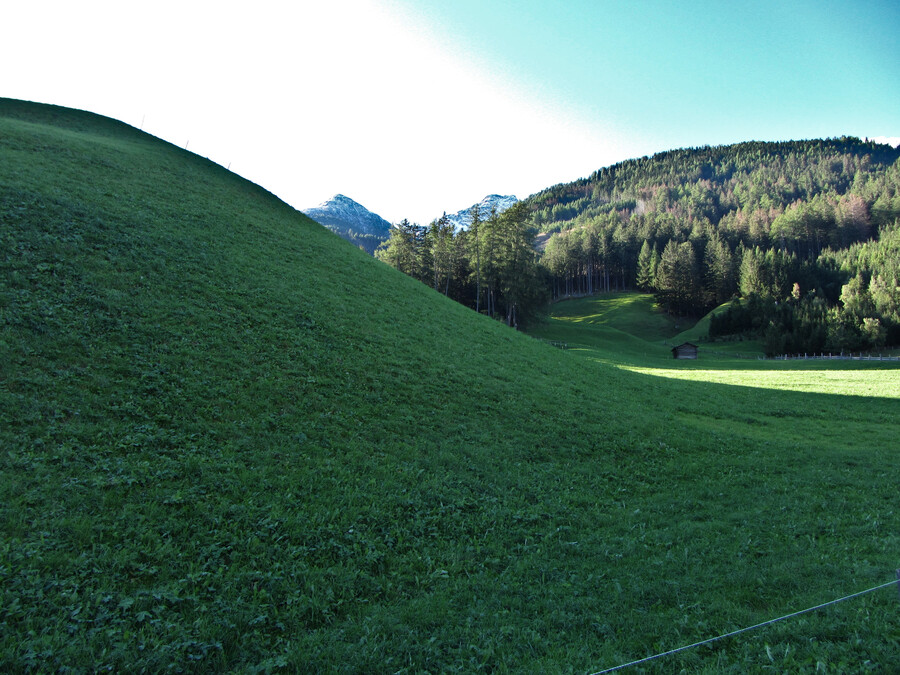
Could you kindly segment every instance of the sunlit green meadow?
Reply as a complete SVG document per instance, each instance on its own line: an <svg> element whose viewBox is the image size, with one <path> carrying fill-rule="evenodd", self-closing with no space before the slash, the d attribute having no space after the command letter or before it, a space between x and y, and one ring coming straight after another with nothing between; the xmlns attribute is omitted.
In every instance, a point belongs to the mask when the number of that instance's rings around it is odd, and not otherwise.
<svg viewBox="0 0 900 675"><path fill-rule="evenodd" d="M744 368L729 369L725 367L717 369L691 368L651 368L636 366L621 366L630 371L658 377L778 390L866 397L873 398L900 398L900 368L895 366L884 368L848 365L852 361L831 368L801 369L783 365L774 368L756 369Z"/></svg>

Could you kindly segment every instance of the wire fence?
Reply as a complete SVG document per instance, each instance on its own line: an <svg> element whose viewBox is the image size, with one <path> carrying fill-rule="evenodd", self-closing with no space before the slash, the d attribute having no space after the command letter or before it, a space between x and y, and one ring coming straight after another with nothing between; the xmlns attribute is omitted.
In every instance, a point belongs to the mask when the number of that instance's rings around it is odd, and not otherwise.
<svg viewBox="0 0 900 675"><path fill-rule="evenodd" d="M698 353L711 354L733 358L759 360L833 360L856 361L891 361L896 362L900 361L900 356L866 353L861 352L853 353L815 353L787 354L772 356L766 356L760 353L750 354L718 350L708 347L704 341L699 341ZM664 345L674 347L675 345L667 340L663 340Z"/></svg>
<svg viewBox="0 0 900 675"><path fill-rule="evenodd" d="M735 630L721 635L646 657L610 668L594 672L589 675L603 675L641 664L711 643L746 632L761 628L784 620L817 610L891 586L896 586L900 594L900 568L896 573L896 579L865 590L861 591L805 609L747 627Z"/></svg>
<svg viewBox="0 0 900 675"><path fill-rule="evenodd" d="M775 360L852 360L875 361L900 361L900 356L890 356L867 354L860 353L856 354L807 354L779 355L771 358Z"/></svg>

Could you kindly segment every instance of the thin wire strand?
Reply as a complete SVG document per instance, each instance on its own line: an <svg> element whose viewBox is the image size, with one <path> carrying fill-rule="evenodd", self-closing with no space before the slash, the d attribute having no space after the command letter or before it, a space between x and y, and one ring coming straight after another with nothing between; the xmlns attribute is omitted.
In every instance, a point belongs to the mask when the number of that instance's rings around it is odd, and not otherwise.
<svg viewBox="0 0 900 675"><path fill-rule="evenodd" d="M711 643L724 638L730 637L806 613L818 610L831 605L881 589L886 587L900 584L900 580L896 579L875 587L862 591L806 609L795 612L748 627L743 628L721 635L654 655L607 669L595 672L589 675L602 675L670 655L696 647Z"/></svg>

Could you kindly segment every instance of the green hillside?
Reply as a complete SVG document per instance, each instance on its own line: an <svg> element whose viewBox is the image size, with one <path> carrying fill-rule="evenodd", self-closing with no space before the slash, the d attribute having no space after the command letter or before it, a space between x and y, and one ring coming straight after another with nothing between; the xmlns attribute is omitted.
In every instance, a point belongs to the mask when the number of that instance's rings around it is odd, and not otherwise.
<svg viewBox="0 0 900 675"><path fill-rule="evenodd" d="M259 188L206 160L110 119L65 109L0 99L0 670L7 672L590 672L753 624L891 580L900 546L896 507L899 396L891 393L900 371L869 363L857 370L891 386L864 395L839 383L832 393L655 375L673 362L642 355L647 335L620 335L637 346L613 360L610 347L560 350L475 313L370 257ZM887 670L900 652L894 588L648 665L645 672L730 672ZM640 312L621 308L632 326Z"/></svg>

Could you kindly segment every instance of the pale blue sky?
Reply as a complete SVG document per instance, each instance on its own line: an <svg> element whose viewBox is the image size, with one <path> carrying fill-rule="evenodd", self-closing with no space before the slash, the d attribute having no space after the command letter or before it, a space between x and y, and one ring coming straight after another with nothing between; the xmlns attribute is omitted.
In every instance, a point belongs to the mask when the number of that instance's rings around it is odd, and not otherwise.
<svg viewBox="0 0 900 675"><path fill-rule="evenodd" d="M654 151L691 145L817 137L843 134L874 135L900 132L900 2L770 1L653 1L621 2L580 0L567 2L455 0L417 0L398 3L420 20L441 28L460 50L476 55L481 66L500 72L531 93L560 101L578 112L589 123L609 125L629 138L628 147L647 145Z"/></svg>
<svg viewBox="0 0 900 675"><path fill-rule="evenodd" d="M331 0L327 2L164 0L143 4L106 0L29 0L4 8L4 37L0 44L0 95L87 109L114 117L215 160L267 188L298 208L313 206L341 192L395 223L404 217L424 224L445 211L463 209L492 192L524 196L626 159L685 146L840 136L900 136L900 2L755 2L658 0L543 2L535 0Z"/></svg>

